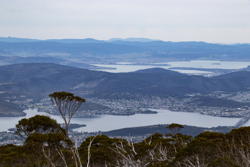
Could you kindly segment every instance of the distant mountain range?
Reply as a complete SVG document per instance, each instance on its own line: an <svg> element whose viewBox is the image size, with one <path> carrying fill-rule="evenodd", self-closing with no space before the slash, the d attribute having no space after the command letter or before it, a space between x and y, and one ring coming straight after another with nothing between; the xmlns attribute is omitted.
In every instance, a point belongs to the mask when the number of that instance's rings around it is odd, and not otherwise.
<svg viewBox="0 0 250 167"><path fill-rule="evenodd" d="M157 68L144 70L128 73L111 73L87 70L49 63L26 63L24 64L19 64L3 66L0 66L0 101L6 104L0 103L0 109L10 105L14 101L23 97L34 99L45 97L50 93L54 91L70 91L84 97L98 98L115 100L122 99L135 99L139 97L171 97L182 98L189 94L206 94L217 91L230 92L247 91L250 87L250 71L241 71L219 76L207 78L209 77L187 75L172 71Z"/></svg>
<svg viewBox="0 0 250 167"><path fill-rule="evenodd" d="M56 58L56 63L62 64L62 61L74 62L90 64L91 63L109 63L123 61L129 61L141 63L155 62L159 62L173 60L192 60L196 59L219 60L250 60L250 44L234 44L230 45L218 44L214 44L202 42L174 42L155 40L140 38L116 39L106 40L98 40L89 38L85 39L57 39L41 40L17 38L0 38L0 62L3 64L10 64L10 61L4 62L4 58L15 57L22 58L33 57L31 58L43 57L43 63L46 59L47 62L54 63ZM16 63L21 63L20 61L16 61ZM29 61L32 62L36 61Z"/></svg>
<svg viewBox="0 0 250 167"><path fill-rule="evenodd" d="M145 42L162 41L160 40L156 40L145 38L112 38L109 40L103 41L105 40L97 40L92 38L76 39L49 39L45 40L33 39L25 38L7 37L0 37L0 42L18 43L27 42L31 42L48 41L58 42L67 43L94 43L111 42L122 42L120 41L127 42Z"/></svg>

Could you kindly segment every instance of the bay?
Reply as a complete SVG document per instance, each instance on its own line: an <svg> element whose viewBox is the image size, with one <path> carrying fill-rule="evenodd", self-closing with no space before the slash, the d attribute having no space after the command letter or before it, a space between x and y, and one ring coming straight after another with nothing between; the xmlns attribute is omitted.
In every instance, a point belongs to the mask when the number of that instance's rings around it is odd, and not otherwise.
<svg viewBox="0 0 250 167"><path fill-rule="evenodd" d="M235 118L219 117L204 115L198 113L182 112L174 112L167 110L158 110L150 109L159 112L156 114L137 114L128 116L120 115L102 115L98 117L94 118L73 118L71 123L82 124L86 124L87 126L76 129L77 131L84 132L88 132L107 131L124 128L131 127L145 126L150 125L165 124L176 123L201 127L205 127L228 126L234 126L241 118ZM39 112L35 109L29 109L24 111L27 115L24 117L0 117L0 131L6 131L10 128L14 128L18 121L23 118L27 118L31 117L35 115L44 115L49 116L54 119L60 123L64 123L60 116L56 115L52 115L43 112ZM246 125L250 125L249 121Z"/></svg>

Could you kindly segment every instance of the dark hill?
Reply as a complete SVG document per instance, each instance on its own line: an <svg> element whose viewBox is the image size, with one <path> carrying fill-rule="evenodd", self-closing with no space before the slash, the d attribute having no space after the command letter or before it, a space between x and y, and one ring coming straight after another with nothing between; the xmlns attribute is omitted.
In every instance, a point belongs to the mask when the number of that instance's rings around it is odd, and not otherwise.
<svg viewBox="0 0 250 167"><path fill-rule="evenodd" d="M207 93L213 91L239 91L248 89L250 84L250 72L245 71L243 72L236 72L216 77L210 78L199 76L186 75L180 73L162 69L150 69L127 73L111 73L81 69L60 65L45 63L27 63L25 64L20 64L4 66L0 66L0 91L16 94L36 95L37 96L46 95L52 91L59 90L68 90L78 92L87 96L106 97L108 98L138 95L157 96L183 96L189 93Z"/></svg>
<svg viewBox="0 0 250 167"><path fill-rule="evenodd" d="M120 99L137 99L141 97L175 97L179 98L184 97L188 94L192 94L197 93L205 95L214 91L220 91L231 92L244 91L249 89L250 81L250 72L245 71L241 72L236 72L216 77L209 78L207 77L187 75L163 69L150 69L127 73L111 73L81 69L77 68L54 64L46 63L27 63L4 66L0 66L0 99L17 99L23 96L34 99L39 99L48 96L49 93L56 91L70 91L87 98L91 97L115 100ZM4 105L0 104L0 108ZM13 110L16 110L15 106Z"/></svg>
<svg viewBox="0 0 250 167"><path fill-rule="evenodd" d="M235 91L248 90L250 87L250 71L237 71L239 72L235 72L219 76L215 77L212 78L212 80L220 85L222 91L226 91L230 92Z"/></svg>
<svg viewBox="0 0 250 167"><path fill-rule="evenodd" d="M26 63L24 64L19 64L4 66L0 66L0 83L5 83L1 88L10 93L18 93L32 95L32 94L43 95L55 90L66 90L73 89L73 87L83 82L86 84L85 86L94 80L96 82L109 74L108 73L92 71L65 66L47 63Z"/></svg>

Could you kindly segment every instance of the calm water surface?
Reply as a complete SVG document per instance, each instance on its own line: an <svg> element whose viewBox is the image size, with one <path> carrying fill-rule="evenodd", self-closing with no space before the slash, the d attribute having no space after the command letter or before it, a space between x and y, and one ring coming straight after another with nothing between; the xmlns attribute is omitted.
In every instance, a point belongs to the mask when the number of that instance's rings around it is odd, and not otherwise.
<svg viewBox="0 0 250 167"><path fill-rule="evenodd" d="M97 118L73 118L72 123L82 124L86 124L88 126L77 129L77 131L84 131L88 132L101 131L107 131L112 130L129 127L145 126L149 125L162 124L177 123L181 124L197 126L202 127L228 126L234 126L239 120L239 118L232 118L218 117L203 115L197 113L179 112L174 112L167 110L154 110L159 112L156 114L139 114L128 116L103 115ZM12 128L19 122L17 121L25 117L0 117L0 131L5 131L10 128ZM31 117L37 114L50 116L55 119L62 124L62 119L58 116L52 115L45 113L41 112L37 112L37 110L33 110L24 110L27 114L26 118ZM250 125L249 121L246 125Z"/></svg>
<svg viewBox="0 0 250 167"><path fill-rule="evenodd" d="M178 61L170 62L156 63L148 65L140 65L127 62L119 62L115 64L92 64L99 67L114 68L112 69L98 69L101 71L111 72L115 73L124 72L133 72L139 70L147 69L152 68L162 68L167 69L175 67L197 68L218 69L238 69L245 68L248 66L250 66L250 62L246 61L247 62L235 61L224 61L204 60L194 60L190 61ZM212 74L212 72L200 70L173 70L175 71L183 73L191 74L204 75L208 74L206 75Z"/></svg>

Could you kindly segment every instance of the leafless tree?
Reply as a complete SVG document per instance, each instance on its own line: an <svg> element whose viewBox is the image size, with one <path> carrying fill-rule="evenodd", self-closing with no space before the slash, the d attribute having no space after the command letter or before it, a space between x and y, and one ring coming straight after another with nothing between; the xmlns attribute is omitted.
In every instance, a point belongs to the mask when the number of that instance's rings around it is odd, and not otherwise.
<svg viewBox="0 0 250 167"><path fill-rule="evenodd" d="M169 149L165 147L161 144L156 145L151 149L148 150L146 154L142 157L138 159L137 157L138 153L137 153L133 143L134 142L130 141L128 142L128 146L124 146L122 142L119 143L121 144L117 144L115 149L112 150L122 157L118 159L117 162L117 167L146 167L151 165L153 161L154 162L160 162L169 161L173 160L174 157L171 156L170 153ZM149 140L146 144L150 145L152 144L151 140Z"/></svg>
<svg viewBox="0 0 250 167"><path fill-rule="evenodd" d="M236 139L234 138L226 140L223 146L221 147L224 147L219 149L221 154L221 156L228 157L237 165L243 167L250 167L250 151L249 147L250 137L248 136L244 136L246 137L240 137Z"/></svg>
<svg viewBox="0 0 250 167"><path fill-rule="evenodd" d="M46 147L44 146L42 146L42 150L43 156L44 156L51 167L56 167L54 160L53 161L52 156L50 150L46 150Z"/></svg>
<svg viewBox="0 0 250 167"><path fill-rule="evenodd" d="M205 157L202 156L197 154L197 155L190 156L185 158L185 159L180 162L177 163L177 166L180 167L208 167L208 163L205 162Z"/></svg>
<svg viewBox="0 0 250 167"><path fill-rule="evenodd" d="M87 167L90 167L91 153L91 148L92 144L95 139L95 135L90 141L89 145L88 146L88 154L87 163ZM79 154L78 153L78 155L79 155Z"/></svg>

